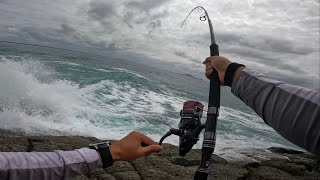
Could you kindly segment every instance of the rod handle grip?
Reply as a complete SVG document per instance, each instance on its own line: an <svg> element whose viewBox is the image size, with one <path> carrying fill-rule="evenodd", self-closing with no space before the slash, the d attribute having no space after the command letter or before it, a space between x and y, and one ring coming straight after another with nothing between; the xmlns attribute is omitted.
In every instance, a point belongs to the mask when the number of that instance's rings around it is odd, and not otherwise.
<svg viewBox="0 0 320 180"><path fill-rule="evenodd" d="M214 70L210 78L210 83L209 100L209 107L213 107L212 106L219 108L220 106L220 84L221 84L219 79L218 72ZM216 44L212 44L210 47L210 55L213 56L219 56L219 46Z"/></svg>
<svg viewBox="0 0 320 180"><path fill-rule="evenodd" d="M213 56L219 56L219 46L216 44L212 44L210 47L210 55Z"/></svg>

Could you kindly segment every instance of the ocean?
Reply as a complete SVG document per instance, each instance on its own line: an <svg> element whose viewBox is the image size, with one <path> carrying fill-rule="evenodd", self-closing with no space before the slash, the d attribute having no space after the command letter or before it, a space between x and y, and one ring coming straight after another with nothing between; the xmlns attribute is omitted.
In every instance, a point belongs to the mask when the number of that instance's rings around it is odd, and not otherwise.
<svg viewBox="0 0 320 180"><path fill-rule="evenodd" d="M157 141L172 127L177 128L180 118L179 113L184 102L190 100L202 102L207 108L209 81L203 79L199 79L187 74L179 74L165 70L159 69L118 58L111 58L67 50L18 44L0 43L0 128L24 133L32 135L73 135L92 136L102 139L120 139L132 131L142 132ZM221 95L221 109L217 129L216 153L224 154L226 151L233 152L239 149L256 148L267 148L273 146L300 149L283 138L271 128L266 125L263 120L259 117L241 101L233 95L228 87L223 87ZM178 145L178 136L170 136L165 142ZM201 148L202 136L194 148ZM204 114L203 123L207 119Z"/></svg>

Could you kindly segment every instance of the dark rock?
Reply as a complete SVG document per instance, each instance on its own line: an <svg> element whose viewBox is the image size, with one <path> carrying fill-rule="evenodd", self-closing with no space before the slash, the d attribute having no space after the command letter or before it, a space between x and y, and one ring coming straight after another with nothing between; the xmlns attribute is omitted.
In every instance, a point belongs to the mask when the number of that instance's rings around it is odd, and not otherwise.
<svg viewBox="0 0 320 180"><path fill-rule="evenodd" d="M97 169L90 173L88 177L92 180L96 179L97 180L105 180L103 179L110 180L116 180L116 178L115 177L111 175L106 173L102 168L98 169Z"/></svg>
<svg viewBox="0 0 320 180"><path fill-rule="evenodd" d="M188 166L196 166L200 164L200 160L199 159L195 160L191 160L184 158L176 157L178 158L176 158L171 161L173 164L187 167Z"/></svg>
<svg viewBox="0 0 320 180"><path fill-rule="evenodd" d="M131 163L123 161L119 162L115 162L113 165L113 166L103 169L108 173L111 174L116 172L120 172L135 171L134 167L131 164Z"/></svg>
<svg viewBox="0 0 320 180"><path fill-rule="evenodd" d="M80 175L82 176L78 176L74 179L77 180L89 180L91 179L84 175Z"/></svg>
<svg viewBox="0 0 320 180"><path fill-rule="evenodd" d="M23 133L19 132L14 132L6 130L4 130L0 129L0 137L18 137L23 136Z"/></svg>
<svg viewBox="0 0 320 180"><path fill-rule="evenodd" d="M141 158L134 161L132 161L132 164L142 179L158 180L165 179L192 179L195 169L193 170L188 169L181 166L172 164L168 159L159 157L160 156L150 156L146 158Z"/></svg>
<svg viewBox="0 0 320 180"><path fill-rule="evenodd" d="M304 165L309 171L312 171L314 165L317 164L317 160L313 159L306 158L302 157L290 157L290 161L293 163L300 165Z"/></svg>
<svg viewBox="0 0 320 180"><path fill-rule="evenodd" d="M248 170L250 171L245 178L248 180L254 180L258 179L265 180L293 180L300 179L300 178L292 176L292 175L286 172L276 168L263 166L260 166L260 167Z"/></svg>
<svg viewBox="0 0 320 180"><path fill-rule="evenodd" d="M295 154L302 154L305 152L299 151L288 149L283 148L279 147L272 147L267 149L270 150L272 152L276 153L280 153Z"/></svg>
<svg viewBox="0 0 320 180"><path fill-rule="evenodd" d="M300 165L300 169L301 168L306 168L305 171L313 171L319 166L320 158L313 155L307 152L306 153L298 151L283 149L285 148L274 148L273 146L272 150L273 152L280 153L285 156L287 157L291 164L291 166ZM300 174L303 172L297 173L299 172L294 172L294 174L296 173ZM305 167L301 167L301 166L303 166ZM290 168L291 170L293 169L291 168ZM296 165L293 165L294 164Z"/></svg>
<svg viewBox="0 0 320 180"><path fill-rule="evenodd" d="M238 179L242 179L248 172L249 171L245 168L244 168L237 164L230 163L228 164L211 164L209 171L209 174L208 179L211 180L223 180Z"/></svg>
<svg viewBox="0 0 320 180"><path fill-rule="evenodd" d="M263 166L273 167L279 169L288 173L295 176L303 176L305 172L308 169L305 166L296 164L289 162L289 160L269 160L271 161L266 161L261 163L262 167Z"/></svg>
<svg viewBox="0 0 320 180"><path fill-rule="evenodd" d="M141 179L139 175L136 171L127 171L125 172L117 172L113 174L112 175L118 180L133 180L131 179L139 180Z"/></svg>
<svg viewBox="0 0 320 180"><path fill-rule="evenodd" d="M251 162L253 163L249 163L242 166L242 167L247 168L258 168L260 165L260 163L256 162Z"/></svg>
<svg viewBox="0 0 320 180"><path fill-rule="evenodd" d="M315 172L320 172L320 160L319 160L313 164L312 170L317 171Z"/></svg>
<svg viewBox="0 0 320 180"><path fill-rule="evenodd" d="M305 172L304 177L303 175L303 179L314 180L319 180L320 178L320 171L314 171L308 172L309 171Z"/></svg>
<svg viewBox="0 0 320 180"><path fill-rule="evenodd" d="M99 180L117 180L114 176L107 174L102 174L97 178L89 178L92 180L94 179Z"/></svg>
<svg viewBox="0 0 320 180"><path fill-rule="evenodd" d="M197 166L200 164L201 158L201 150L197 149L192 149L185 157L179 156L178 149L176 146L169 144L163 144L163 145L165 151L163 151L157 154L157 156L161 156L166 158L172 163L176 165L179 165L187 167L188 166ZM226 164L229 162L228 161L214 154L213 154L210 161L212 163L217 163Z"/></svg>
<svg viewBox="0 0 320 180"><path fill-rule="evenodd" d="M270 148L269 150L263 149L249 149L239 152L242 156L247 157L250 161L228 161L217 155L213 154L210 163L208 179L222 180L237 179L305 179L315 180L320 178L320 158L308 153L280 148ZM169 144L163 144L164 149L161 153L155 154L129 162L115 162L113 166L103 169L101 168L93 171L89 174L82 175L76 178L78 180L98 180L102 179L111 180L124 180L128 179L139 180L141 179L146 180L187 180L192 179L201 159L201 150L197 149L193 149L184 157L179 156L177 147ZM29 137L20 133L14 133L0 129L0 151L42 151L65 150L71 150L88 146L88 144L95 142L100 142L100 140L91 137L71 136L35 136Z"/></svg>
<svg viewBox="0 0 320 180"><path fill-rule="evenodd" d="M14 137L6 136L0 136L0 151L3 152L23 152L28 151L29 147L28 137L18 137L12 136Z"/></svg>
<svg viewBox="0 0 320 180"><path fill-rule="evenodd" d="M96 141L100 141L97 139L92 137L72 136L33 136L28 138L32 145L32 151L40 151L45 152L57 150L64 150L66 151L80 148L84 147L88 147L89 144Z"/></svg>
<svg viewBox="0 0 320 180"><path fill-rule="evenodd" d="M212 163L224 164L228 164L228 161L221 157L215 154L212 154L210 161Z"/></svg>

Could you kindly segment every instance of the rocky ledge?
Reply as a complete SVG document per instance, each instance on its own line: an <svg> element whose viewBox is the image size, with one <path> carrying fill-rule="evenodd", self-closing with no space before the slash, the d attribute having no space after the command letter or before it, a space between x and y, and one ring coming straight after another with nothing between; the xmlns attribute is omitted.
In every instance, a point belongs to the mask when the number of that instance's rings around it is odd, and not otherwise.
<svg viewBox="0 0 320 180"><path fill-rule="evenodd" d="M239 152L244 158L227 160L217 155L213 155L211 161L209 179L271 179L288 179L292 180L299 179L320 179L320 158L307 153L298 151L272 147L268 149L255 149ZM111 167L104 169L98 169L88 174L77 177L76 179L81 180L93 179L96 180L100 179L115 180L133 179L156 180L170 179L174 180L179 179L192 179L195 171L200 161L201 150L192 150L184 157L179 157L177 147L169 144L164 144L164 151L158 154L154 154L148 157L128 162L117 162ZM100 141L92 137L70 136L30 136L20 135L6 131L0 130L0 152L10 151L19 152L65 150L70 150L87 146L90 143Z"/></svg>

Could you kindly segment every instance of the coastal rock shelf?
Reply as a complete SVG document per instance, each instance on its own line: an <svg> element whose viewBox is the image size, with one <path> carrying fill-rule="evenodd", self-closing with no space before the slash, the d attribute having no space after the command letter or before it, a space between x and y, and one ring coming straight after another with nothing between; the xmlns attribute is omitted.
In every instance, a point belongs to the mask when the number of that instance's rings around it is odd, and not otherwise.
<svg viewBox="0 0 320 180"><path fill-rule="evenodd" d="M253 149L251 154L248 150L241 154L246 157L242 160L236 159L230 161L216 155L212 156L209 179L221 180L238 179L288 179L292 180L299 179L308 179L312 180L320 179L320 159L308 153L280 148L273 147L265 150ZM113 180L124 180L128 179L139 180L159 180L168 179L177 180L192 179L195 171L200 161L201 150L192 150L184 157L179 157L177 147L169 144L164 144L164 151L158 154L154 154L148 157L128 162L117 162L111 167L104 169L98 169L88 174L77 177L76 180L96 180L100 179ZM36 151L70 150L87 146L90 143L99 141L98 139L90 137L72 136L29 136L21 135L7 131L0 130L0 152L11 151L16 152L23 151L27 152Z"/></svg>

